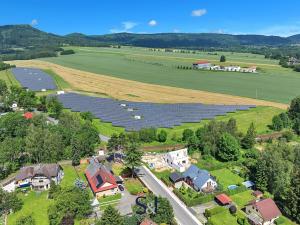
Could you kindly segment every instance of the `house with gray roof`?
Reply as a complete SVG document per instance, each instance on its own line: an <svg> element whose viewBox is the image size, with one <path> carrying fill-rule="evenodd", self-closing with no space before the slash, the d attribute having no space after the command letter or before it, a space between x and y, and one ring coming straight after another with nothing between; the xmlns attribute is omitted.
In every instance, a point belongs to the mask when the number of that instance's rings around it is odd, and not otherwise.
<svg viewBox="0 0 300 225"><path fill-rule="evenodd" d="M197 191L207 192L211 192L215 190L217 188L217 184L216 180L212 177L208 171L199 169L197 166L193 165L191 165L183 174L183 176L185 180L186 183L192 187Z"/></svg>
<svg viewBox="0 0 300 225"><path fill-rule="evenodd" d="M57 164L37 164L39 165L34 165L30 166L22 167L19 172L16 176L15 178L15 182L16 186L20 188L25 187L30 187L34 190L40 190L38 191L47 190L51 187L50 186L52 180L55 184L59 184L63 178L64 174L61 166Z"/></svg>

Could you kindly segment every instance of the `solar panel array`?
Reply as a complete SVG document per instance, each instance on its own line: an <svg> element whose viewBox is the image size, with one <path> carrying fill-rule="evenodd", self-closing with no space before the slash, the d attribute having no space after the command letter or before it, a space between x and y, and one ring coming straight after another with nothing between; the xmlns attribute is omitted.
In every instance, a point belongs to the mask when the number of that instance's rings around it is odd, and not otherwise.
<svg viewBox="0 0 300 225"><path fill-rule="evenodd" d="M48 74L44 72L39 69L18 67L19 68L13 68L12 71L16 79L20 82L22 86L29 89L30 90L35 91L52 90L57 89L57 87L52 77Z"/></svg>
<svg viewBox="0 0 300 225"><path fill-rule="evenodd" d="M182 125L182 123L188 123L199 122L204 119L212 119L218 116L239 110L247 110L254 107L253 105L210 105L195 103L190 104L186 103L176 104L171 104L149 103L138 102L120 101L112 99L87 96L74 93L69 93L57 96L60 101L61 101L65 108L71 109L72 111L85 112L89 111L102 121L111 123L115 126L123 127L128 131L137 131L143 128L171 128Z"/></svg>

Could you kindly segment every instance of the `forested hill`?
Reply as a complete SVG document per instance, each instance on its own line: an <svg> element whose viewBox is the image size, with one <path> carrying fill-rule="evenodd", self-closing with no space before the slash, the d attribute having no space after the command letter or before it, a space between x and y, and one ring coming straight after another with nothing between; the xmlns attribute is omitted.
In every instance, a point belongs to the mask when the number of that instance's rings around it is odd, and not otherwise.
<svg viewBox="0 0 300 225"><path fill-rule="evenodd" d="M296 44L300 44L300 35L297 35L286 38L275 36L251 35L235 35L225 34L203 33L172 33L150 34L141 34L125 33L101 35L87 35L76 33L64 36L61 36L41 31L28 25L7 25L5 26L0 26L0 48L24 47L37 46L60 46L64 44L88 46L95 46L103 44L110 44L129 45L147 47L161 47L165 48L186 47L218 47L227 48L241 46L272 46Z"/></svg>
<svg viewBox="0 0 300 225"><path fill-rule="evenodd" d="M237 35L209 33L171 33L149 34L120 33L116 34L96 35L88 35L75 33L63 36L45 32L28 25L8 25L4 26L0 26L0 60L29 59L47 57L55 57L64 49L60 48L66 45L87 46L97 46L126 45L155 48L174 48L207 49L219 49L231 51L244 51L268 55L288 55L282 52L290 52L294 48L293 44L300 44L300 35L295 35L287 38L275 36L251 35ZM297 47L297 52L300 50Z"/></svg>
<svg viewBox="0 0 300 225"><path fill-rule="evenodd" d="M186 47L217 47L228 48L240 46L271 46L286 45L295 44L294 39L285 38L276 36L250 35L234 35L226 34L204 33L195 34L193 33L173 33L151 34L140 34L123 33L115 34L93 36L87 36L97 41L130 45L146 47L161 47L165 48Z"/></svg>

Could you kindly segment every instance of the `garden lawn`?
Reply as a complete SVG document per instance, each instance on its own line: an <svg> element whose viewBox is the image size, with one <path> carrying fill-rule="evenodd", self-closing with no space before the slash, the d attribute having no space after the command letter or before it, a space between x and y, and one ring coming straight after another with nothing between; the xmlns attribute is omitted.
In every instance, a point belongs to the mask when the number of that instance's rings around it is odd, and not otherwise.
<svg viewBox="0 0 300 225"><path fill-rule="evenodd" d="M215 215L214 215L208 219L212 224L213 225L238 225L236 217L230 214L229 210L226 211Z"/></svg>
<svg viewBox="0 0 300 225"><path fill-rule="evenodd" d="M93 124L97 129L100 134L104 135L109 137L113 135L111 134L119 134L126 131L124 130L126 129L119 127L114 126L110 123L107 123L103 122L98 119L94 119L93 122Z"/></svg>
<svg viewBox="0 0 300 225"><path fill-rule="evenodd" d="M139 193L143 192L144 187L142 183L137 179L131 178L127 178L129 179L125 179L125 187L129 192L129 193L133 195L137 195Z"/></svg>
<svg viewBox="0 0 300 225"><path fill-rule="evenodd" d="M125 168L123 164L118 163L114 163L112 166L112 170L114 174L114 175L119 176L121 175Z"/></svg>
<svg viewBox="0 0 300 225"><path fill-rule="evenodd" d="M233 201L234 202L235 202L240 209L242 208L248 203L252 200L256 199L255 198L252 194L253 191L251 190L246 190L248 191L243 192L233 195L230 196L230 197Z"/></svg>
<svg viewBox="0 0 300 225"><path fill-rule="evenodd" d="M19 197L24 201L24 204L21 210L8 216L8 225L14 225L19 217L22 216L32 215L37 225L49 225L48 215L47 212L48 208L52 202L54 200L49 200L47 197L48 192L44 192L38 193L31 191L31 193L30 191L26 197L23 193L19 193Z"/></svg>
<svg viewBox="0 0 300 225"><path fill-rule="evenodd" d="M213 171L210 171L211 175L215 176L217 178L217 182L221 184L223 187L225 191L226 188L227 190L229 185L236 185L241 183L244 181L243 178L242 178L236 174L235 174L228 169L226 168L222 169L216 170Z"/></svg>
<svg viewBox="0 0 300 225"><path fill-rule="evenodd" d="M60 185L62 186L60 187L73 187L74 185L75 180L78 178L78 175L75 170L73 166L69 165L63 165L64 177Z"/></svg>

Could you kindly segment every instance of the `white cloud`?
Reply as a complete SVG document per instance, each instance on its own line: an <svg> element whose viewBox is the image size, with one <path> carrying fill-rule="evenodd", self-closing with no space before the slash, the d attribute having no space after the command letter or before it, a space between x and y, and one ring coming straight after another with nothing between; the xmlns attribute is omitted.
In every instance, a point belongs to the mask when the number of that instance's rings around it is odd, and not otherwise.
<svg viewBox="0 0 300 225"><path fill-rule="evenodd" d="M149 26L156 26L157 25L157 21L155 20L150 20L148 23Z"/></svg>
<svg viewBox="0 0 300 225"><path fill-rule="evenodd" d="M131 32L131 28L132 29L138 25L138 23L130 21L124 21L126 22L122 22L122 27L120 28L116 28L110 29L110 32L113 33Z"/></svg>
<svg viewBox="0 0 300 225"><path fill-rule="evenodd" d="M179 29L175 28L174 30L173 28L173 33L179 33L181 31Z"/></svg>
<svg viewBox="0 0 300 225"><path fill-rule="evenodd" d="M268 35L272 35L286 37L291 36L296 34L300 34L300 23L292 23L294 24L278 25L267 27L258 31L257 33L259 34Z"/></svg>
<svg viewBox="0 0 300 225"><path fill-rule="evenodd" d="M196 9L198 10L193 10L191 14L192 16L196 17L200 17L206 14L207 12L207 10L205 9Z"/></svg>
<svg viewBox="0 0 300 225"><path fill-rule="evenodd" d="M32 25L30 26L34 26L38 25L38 20L37 19L33 19L30 24Z"/></svg>

